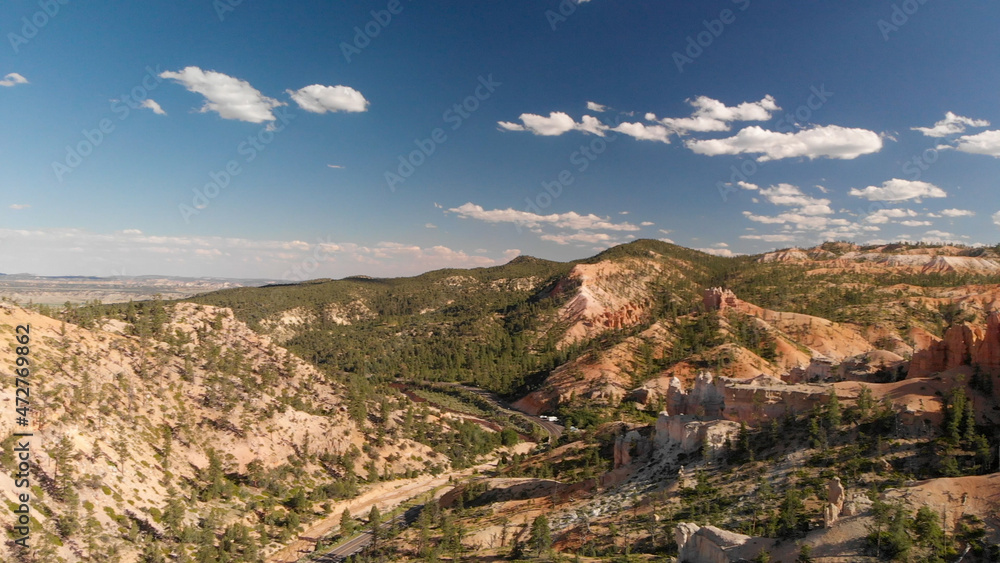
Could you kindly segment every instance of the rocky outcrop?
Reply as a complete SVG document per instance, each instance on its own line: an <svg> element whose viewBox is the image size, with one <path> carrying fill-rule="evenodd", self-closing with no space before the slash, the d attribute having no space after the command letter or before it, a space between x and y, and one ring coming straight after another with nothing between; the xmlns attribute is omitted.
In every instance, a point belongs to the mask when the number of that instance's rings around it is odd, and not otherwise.
<svg viewBox="0 0 1000 563"><path fill-rule="evenodd" d="M844 507L846 492L838 476L834 477L828 484L828 501L824 511L824 523L827 528L832 527L834 523L838 520Z"/></svg>
<svg viewBox="0 0 1000 563"><path fill-rule="evenodd" d="M680 453L688 454L700 451L703 446L707 446L709 455L714 456L718 455L722 452L727 441L734 442L740 430L740 425L735 422L722 420L704 421L699 420L695 417L686 415L676 415L672 416L666 413L661 413L655 427L654 441L657 449L678 449Z"/></svg>
<svg viewBox="0 0 1000 563"><path fill-rule="evenodd" d="M634 261L604 261L594 264L577 264L552 290L551 295L573 294L572 298L557 313L558 321L569 326L558 346L564 346L594 337L608 330L627 328L638 324L647 318L649 309L653 303L651 289L646 285L660 274L659 264Z"/></svg>
<svg viewBox="0 0 1000 563"><path fill-rule="evenodd" d="M965 323L952 326L946 331L943 339L932 339L915 353L911 361L908 376L912 378L923 377L962 366L971 366L979 368L983 373L994 376L1000 375L1000 311L993 311L987 317L987 327Z"/></svg>
<svg viewBox="0 0 1000 563"><path fill-rule="evenodd" d="M737 307L739 301L736 296L731 290L718 287L714 287L706 290L703 295L703 305L707 311L718 311L722 312L728 309Z"/></svg>
<svg viewBox="0 0 1000 563"><path fill-rule="evenodd" d="M678 560L687 563L730 563L747 560L752 557L765 545L770 545L772 541L761 538L756 538L728 531L712 526L699 526L693 523L679 523L675 530L675 538L678 548Z"/></svg>
<svg viewBox="0 0 1000 563"><path fill-rule="evenodd" d="M643 449L648 450L648 445L643 447L644 442L643 438L639 432L635 430L631 430L617 438L614 445L614 469L630 465L633 459L632 454L634 451L638 455L642 455L643 451L638 450Z"/></svg>
<svg viewBox="0 0 1000 563"><path fill-rule="evenodd" d="M695 380L693 387L685 391L681 382L677 377L671 378L666 390L648 388L643 390L648 401L656 393L655 399L663 405L665 412L671 415L688 415L712 418L720 418L737 422L752 422L784 416L788 412L798 413L810 410L817 404L826 401L832 388L829 384L789 384L776 377L763 375L748 379L735 379L724 377L714 377L710 372L702 372ZM635 390L631 396L636 397Z"/></svg>
<svg viewBox="0 0 1000 563"><path fill-rule="evenodd" d="M974 364L979 366L980 370L991 375L1000 375L1000 311L993 311L987 318L987 325L982 342L980 342L974 351L973 356Z"/></svg>

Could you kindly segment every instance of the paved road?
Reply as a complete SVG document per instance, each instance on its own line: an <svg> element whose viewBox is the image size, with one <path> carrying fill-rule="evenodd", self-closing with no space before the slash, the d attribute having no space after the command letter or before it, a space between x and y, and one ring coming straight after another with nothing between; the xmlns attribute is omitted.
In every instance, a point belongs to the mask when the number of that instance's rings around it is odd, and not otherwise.
<svg viewBox="0 0 1000 563"><path fill-rule="evenodd" d="M475 393L487 400L497 408L508 414L525 418L538 425L554 439L559 438L564 430L563 426L537 417L516 409L505 403L497 396L493 393L483 389L459 384L452 384L457 387L470 392Z"/></svg>
<svg viewBox="0 0 1000 563"><path fill-rule="evenodd" d="M362 551L371 545L373 537L370 531L365 531L356 535L346 542L314 560L323 563L339 563L344 561L349 557ZM388 530L395 526L408 527L414 523L422 510L423 504L409 509L404 513L382 524L379 529Z"/></svg>

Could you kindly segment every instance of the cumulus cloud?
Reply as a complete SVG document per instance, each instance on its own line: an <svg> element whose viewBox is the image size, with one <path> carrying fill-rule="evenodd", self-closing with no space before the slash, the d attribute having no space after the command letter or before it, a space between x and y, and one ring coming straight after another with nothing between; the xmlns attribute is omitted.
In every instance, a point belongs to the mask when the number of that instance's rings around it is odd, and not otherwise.
<svg viewBox="0 0 1000 563"><path fill-rule="evenodd" d="M937 122L931 127L913 127L912 130L919 131L929 137L944 137L950 135L962 133L966 130L966 127L985 127L990 125L989 121L973 119L961 116L949 111L943 120Z"/></svg>
<svg viewBox="0 0 1000 563"><path fill-rule="evenodd" d="M936 148L940 149L954 148L956 150L972 154L979 154L997 157L1000 157L1000 130L983 131L978 134L959 137L956 141L955 146L941 145Z"/></svg>
<svg viewBox="0 0 1000 563"><path fill-rule="evenodd" d="M727 248L696 248L696 250L709 254L722 257L732 257L737 255Z"/></svg>
<svg viewBox="0 0 1000 563"><path fill-rule="evenodd" d="M611 236L605 233L599 233L580 232L572 234L544 234L540 236L541 240L551 241L561 245L566 245L572 242L595 243L607 242L611 241Z"/></svg>
<svg viewBox="0 0 1000 563"><path fill-rule="evenodd" d="M929 221L911 220L900 221L899 225L910 227L925 226L929 226L933 223Z"/></svg>
<svg viewBox="0 0 1000 563"><path fill-rule="evenodd" d="M168 71L161 73L160 77L173 80L185 86L189 91L200 94L207 100L200 110L202 113L215 112L225 119L238 120L253 123L272 121L276 119L272 110L276 107L287 105L279 101L265 96L246 81L214 71L205 71L193 65L176 72Z"/></svg>
<svg viewBox="0 0 1000 563"><path fill-rule="evenodd" d="M140 105L145 108L150 109L157 115L166 115L166 113L159 104L159 103L151 99L145 99Z"/></svg>
<svg viewBox="0 0 1000 563"><path fill-rule="evenodd" d="M614 223L593 214L582 215L572 211L567 213L543 215L533 213L526 211L519 211L511 208L503 209L486 210L481 206L469 202L458 207L448 209L448 212L456 214L460 217L478 220L490 223L510 223L528 227L536 227L547 225L565 229L581 230L638 231L639 227L627 222L621 223Z"/></svg>
<svg viewBox="0 0 1000 563"><path fill-rule="evenodd" d="M970 217L975 215L975 212L969 210L957 209L951 208L953 209L945 209L940 212L940 214L946 217Z"/></svg>
<svg viewBox="0 0 1000 563"><path fill-rule="evenodd" d="M758 240L768 242L790 242L796 240L795 236L788 234L766 234L762 235L753 234L749 235L741 235L740 238L747 240Z"/></svg>
<svg viewBox="0 0 1000 563"><path fill-rule="evenodd" d="M831 202L829 199L815 198L805 195L798 186L782 183L763 189L758 192L769 202L775 205L796 207L799 214L806 215L823 215L832 214L833 210L829 206Z"/></svg>
<svg viewBox="0 0 1000 563"><path fill-rule="evenodd" d="M2 79L0 79L0 86L7 87L12 87L16 85L25 84L29 83L27 79L21 75L17 73L9 73Z"/></svg>
<svg viewBox="0 0 1000 563"><path fill-rule="evenodd" d="M940 188L927 182L906 180L895 178L885 182L880 186L869 186L861 190L854 188L849 191L849 195L863 198L873 201L897 201L914 200L918 202L925 198L942 198L947 197L947 193Z"/></svg>
<svg viewBox="0 0 1000 563"><path fill-rule="evenodd" d="M765 121L770 119L772 112L780 109L772 96L768 95L756 102L744 102L732 108L717 100L704 96L700 96L687 102L696 109L690 117L657 119L654 114L645 114L648 120L657 121L671 130L680 134L687 132L714 132L730 130L730 123L736 121Z"/></svg>
<svg viewBox="0 0 1000 563"><path fill-rule="evenodd" d="M992 220L995 225L1000 226L1000 210L992 215Z"/></svg>
<svg viewBox="0 0 1000 563"><path fill-rule="evenodd" d="M589 111L600 112L604 112L608 109L607 106L590 101L586 102L586 106Z"/></svg>
<svg viewBox="0 0 1000 563"><path fill-rule="evenodd" d="M656 141L669 144L670 142L669 136L670 132L666 127L659 125L647 125L640 123L631 123L627 122L616 126L613 130L617 132L625 134L639 140L647 140Z"/></svg>
<svg viewBox="0 0 1000 563"><path fill-rule="evenodd" d="M786 158L805 157L812 159L823 157L837 159L853 159L859 156L880 151L883 145L882 137L870 130L829 125L810 128L795 132L784 133L766 130L758 126L751 126L743 129L734 136L722 139L690 140L685 143L693 152L710 156L745 154L760 154L757 160L761 162Z"/></svg>
<svg viewBox="0 0 1000 563"><path fill-rule="evenodd" d="M366 112L370 102L356 89L344 85L328 86L315 84L296 90L290 90L286 91L301 108L309 112L322 114L328 112Z"/></svg>
<svg viewBox="0 0 1000 563"><path fill-rule="evenodd" d="M865 217L865 222L876 224L883 224L888 223L891 219L896 218L915 217L918 215L915 211L908 209L888 208L886 209L879 209Z"/></svg>
<svg viewBox="0 0 1000 563"><path fill-rule="evenodd" d="M966 236L962 236L952 233L939 230L929 230L919 240L922 242L938 244L957 241L962 238L969 238Z"/></svg>
<svg viewBox="0 0 1000 563"><path fill-rule="evenodd" d="M522 121L523 125L507 122L499 122L499 125L505 129L513 131L530 131L536 135L547 136L557 136L573 130L577 128L577 124L573 118L564 112L551 112L548 117L527 113L521 114L519 118Z"/></svg>

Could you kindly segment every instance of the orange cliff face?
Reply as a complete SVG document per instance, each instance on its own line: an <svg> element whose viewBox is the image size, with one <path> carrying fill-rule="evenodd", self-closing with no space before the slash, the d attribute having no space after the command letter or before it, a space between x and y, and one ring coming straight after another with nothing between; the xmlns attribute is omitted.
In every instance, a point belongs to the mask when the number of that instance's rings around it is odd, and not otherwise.
<svg viewBox="0 0 1000 563"><path fill-rule="evenodd" d="M988 315L986 327L965 323L950 327L946 332L943 339L933 338L915 353L911 361L908 378L922 377L963 366L978 367L983 373L993 376L1000 376L1000 311L993 311Z"/></svg>

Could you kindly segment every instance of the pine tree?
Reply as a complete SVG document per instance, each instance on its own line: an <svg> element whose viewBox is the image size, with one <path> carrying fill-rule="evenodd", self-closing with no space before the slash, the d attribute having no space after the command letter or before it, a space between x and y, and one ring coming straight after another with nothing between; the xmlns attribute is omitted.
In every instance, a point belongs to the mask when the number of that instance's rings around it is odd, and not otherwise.
<svg viewBox="0 0 1000 563"><path fill-rule="evenodd" d="M540 556L550 548L552 544L551 531L548 518L543 514L536 517L533 522L531 527L529 543L536 550L536 555Z"/></svg>

